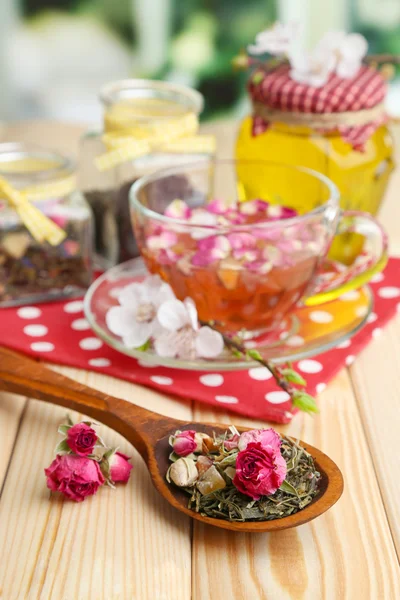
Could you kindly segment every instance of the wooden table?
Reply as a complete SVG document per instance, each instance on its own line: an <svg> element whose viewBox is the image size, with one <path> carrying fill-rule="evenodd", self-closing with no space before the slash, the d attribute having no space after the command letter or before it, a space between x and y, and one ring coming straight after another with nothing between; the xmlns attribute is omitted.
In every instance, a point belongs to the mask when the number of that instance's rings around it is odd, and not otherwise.
<svg viewBox="0 0 400 600"><path fill-rule="evenodd" d="M56 430L66 411L34 400L0 393L0 598L7 600L190 600L265 600L310 599L387 600L400 598L399 556L400 550L400 469L399 449L400 411L400 319L399 315L364 351L350 368L342 371L320 396L321 413L313 418L298 414L290 426L279 429L319 447L339 463L345 478L345 493L333 509L312 523L287 532L271 534L234 534L203 526L176 512L155 493L140 457L126 441L111 430L100 432L108 441L133 457L135 467L129 484L115 490L103 489L93 498L81 504L65 502L54 494L50 500L42 470L51 462L58 437ZM99 374L61 368L62 372L99 389L176 418L230 422L232 415L171 397ZM0 136L5 140L35 141L70 152L76 152L81 128L53 123L20 123L0 128ZM390 235L393 254L400 254L400 174L400 170L394 175L381 218ZM232 144L234 128L223 124L213 127L220 136L222 152ZM262 423L234 417L235 422L256 426Z"/></svg>

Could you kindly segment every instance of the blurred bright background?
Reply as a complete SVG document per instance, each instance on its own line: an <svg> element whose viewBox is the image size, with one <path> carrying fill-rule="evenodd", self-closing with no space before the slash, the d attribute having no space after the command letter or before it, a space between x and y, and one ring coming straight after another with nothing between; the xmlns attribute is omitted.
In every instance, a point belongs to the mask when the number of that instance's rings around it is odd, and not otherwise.
<svg viewBox="0 0 400 600"><path fill-rule="evenodd" d="M247 109L244 88L245 75L232 72L230 61L239 50L253 40L256 33L277 20L296 20L302 23L307 41L311 44L326 30L341 29L363 33L368 39L371 52L400 53L400 0L285 0L0 0L0 119L47 118L96 124L101 119L101 108L97 99L98 89L107 81L130 77L150 77L184 83L199 89L206 96L206 109L203 117L209 119L241 114ZM400 81L392 82L388 102L390 112L400 114Z"/></svg>

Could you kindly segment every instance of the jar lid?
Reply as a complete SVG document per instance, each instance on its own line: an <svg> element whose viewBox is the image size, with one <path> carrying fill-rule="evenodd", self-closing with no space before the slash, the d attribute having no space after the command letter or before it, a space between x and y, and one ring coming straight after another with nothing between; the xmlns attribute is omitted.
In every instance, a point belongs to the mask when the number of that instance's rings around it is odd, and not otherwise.
<svg viewBox="0 0 400 600"><path fill-rule="evenodd" d="M345 141L349 142L355 149L362 150L366 142L374 132L387 118L382 104L387 91L386 82L378 71L368 66L362 66L353 78L343 79L333 72L324 86L318 88L290 79L290 65L284 64L269 72L258 69L251 78L247 87L254 106L253 134L257 135L265 131L271 122L276 121L307 125L321 132L325 132L337 130Z"/></svg>

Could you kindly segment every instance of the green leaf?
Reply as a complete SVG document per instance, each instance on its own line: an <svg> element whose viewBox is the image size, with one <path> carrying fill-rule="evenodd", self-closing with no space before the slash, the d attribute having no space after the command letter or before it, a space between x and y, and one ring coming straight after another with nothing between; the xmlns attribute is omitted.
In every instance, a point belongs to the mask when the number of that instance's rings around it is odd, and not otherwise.
<svg viewBox="0 0 400 600"><path fill-rule="evenodd" d="M67 422L67 423L69 426L73 426L74 424L74 423L71 418L69 414L68 413L66 418Z"/></svg>
<svg viewBox="0 0 400 600"><path fill-rule="evenodd" d="M68 444L66 439L64 439L56 446L55 451L56 454L63 453L71 453L71 450Z"/></svg>
<svg viewBox="0 0 400 600"><path fill-rule="evenodd" d="M261 355L257 350L253 349L250 349L246 350L246 356L254 360L258 361L262 360L262 356Z"/></svg>
<svg viewBox="0 0 400 600"><path fill-rule="evenodd" d="M66 435L71 427L73 426L69 425L63 424L65 425L60 425L58 429L58 433L63 434L61 435Z"/></svg>
<svg viewBox="0 0 400 600"><path fill-rule="evenodd" d="M298 391L293 394L292 399L293 405L303 411L309 414L318 413L319 411L316 403L314 398L310 395L302 391Z"/></svg>
<svg viewBox="0 0 400 600"><path fill-rule="evenodd" d="M297 372L294 369L290 368L286 368L281 370L281 373L287 381L298 385L305 386L306 382L304 378Z"/></svg>
<svg viewBox="0 0 400 600"><path fill-rule="evenodd" d="M279 489L289 494L294 495L298 497L298 493L295 487L290 484L287 480L284 480Z"/></svg>

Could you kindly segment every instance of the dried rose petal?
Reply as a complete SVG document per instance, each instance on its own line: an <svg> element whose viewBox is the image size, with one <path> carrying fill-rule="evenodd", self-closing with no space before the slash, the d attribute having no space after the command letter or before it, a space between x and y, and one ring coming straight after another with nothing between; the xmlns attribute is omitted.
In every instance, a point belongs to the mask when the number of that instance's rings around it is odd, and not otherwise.
<svg viewBox="0 0 400 600"><path fill-rule="evenodd" d="M247 262L251 262L256 261L259 256L259 253L255 250L248 249L244 248L236 250L234 250L232 254L235 259L240 260L244 260Z"/></svg>
<svg viewBox="0 0 400 600"><path fill-rule="evenodd" d="M247 263L244 264L245 268L253 272L259 273L264 275L271 271L273 267L272 263L268 261L258 260L259 261L254 261Z"/></svg>
<svg viewBox="0 0 400 600"><path fill-rule="evenodd" d="M210 212L211 213L218 215L222 215L227 212L228 209L222 199L213 199L209 204L205 206L206 210Z"/></svg>
<svg viewBox="0 0 400 600"><path fill-rule="evenodd" d="M227 237L231 246L235 250L246 248L253 248L256 244L257 240L252 234L245 232L239 232L237 233L230 233Z"/></svg>
<svg viewBox="0 0 400 600"><path fill-rule="evenodd" d="M175 199L168 205L163 214L168 217L178 219L182 219L186 220L190 218L191 210L188 206L184 201L179 199Z"/></svg>
<svg viewBox="0 0 400 600"><path fill-rule="evenodd" d="M160 235L148 237L146 241L147 247L151 250L159 250L172 247L177 242L177 238L176 234L168 230L164 230Z"/></svg>
<svg viewBox="0 0 400 600"><path fill-rule="evenodd" d="M261 199L253 199L255 200L250 200L240 203L239 208L242 215L252 216L258 213L263 212L267 210L269 206L268 202Z"/></svg>

